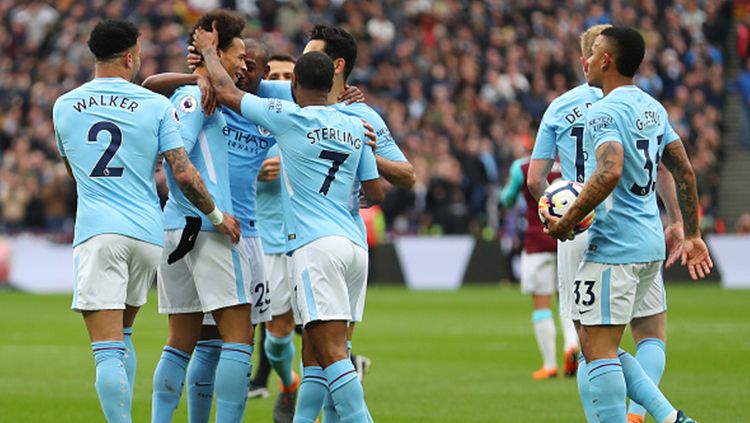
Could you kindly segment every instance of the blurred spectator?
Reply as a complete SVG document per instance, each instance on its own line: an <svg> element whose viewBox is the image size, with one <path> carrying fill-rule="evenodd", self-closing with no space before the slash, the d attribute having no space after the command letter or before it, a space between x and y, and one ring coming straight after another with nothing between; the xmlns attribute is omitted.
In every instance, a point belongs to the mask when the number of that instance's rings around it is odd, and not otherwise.
<svg viewBox="0 0 750 423"><path fill-rule="evenodd" d="M514 226L502 221L514 219L499 212L496 197L499 181L505 180L510 163L532 147L536 127L550 100L583 81L578 36L589 26L601 22L639 27L647 42L647 54L636 82L664 103L696 169L706 215L716 215L721 154L721 111L725 100L724 63L732 9L731 1L643 0L636 2L581 0L563 3L544 0L509 2L494 0L239 0L235 2L195 0L30 1L20 2L0 0L0 151L0 194L3 223L10 228L36 227L69 231L74 213L75 187L60 171L50 114L53 101L62 93L90 79L93 62L86 46L89 31L100 17L128 18L141 28L142 66L137 80L157 72L185 70L186 31L205 8L230 3L248 15L247 35L263 39L274 53L300 54L307 32L316 23L341 25L358 39L358 59L349 82L365 91L369 103L385 116L394 137L415 166L418 181L413 193L390 189L382 210L390 230L417 233L477 233ZM747 42L738 41L738 49L750 43L750 13L740 16L739 36L746 32Z"/></svg>
<svg viewBox="0 0 750 423"><path fill-rule="evenodd" d="M750 235L750 213L744 213L739 216L735 228L735 233L745 235Z"/></svg>
<svg viewBox="0 0 750 423"><path fill-rule="evenodd" d="M745 67L734 82L734 89L740 94L743 108L743 113L740 120L741 124L740 137L740 144L745 148L750 148L750 58L745 60Z"/></svg>

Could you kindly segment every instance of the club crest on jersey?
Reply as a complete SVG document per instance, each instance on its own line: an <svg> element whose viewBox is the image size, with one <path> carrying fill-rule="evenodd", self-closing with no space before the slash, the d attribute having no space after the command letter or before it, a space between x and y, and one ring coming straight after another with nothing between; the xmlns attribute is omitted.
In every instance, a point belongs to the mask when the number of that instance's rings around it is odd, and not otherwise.
<svg viewBox="0 0 750 423"><path fill-rule="evenodd" d="M260 135L264 137L269 137L271 136L271 132L265 128L260 125L257 125L257 129Z"/></svg>
<svg viewBox="0 0 750 423"><path fill-rule="evenodd" d="M198 103L195 97L191 96L192 95L187 95L180 100L179 106L182 111L186 113L190 113L196 110Z"/></svg>

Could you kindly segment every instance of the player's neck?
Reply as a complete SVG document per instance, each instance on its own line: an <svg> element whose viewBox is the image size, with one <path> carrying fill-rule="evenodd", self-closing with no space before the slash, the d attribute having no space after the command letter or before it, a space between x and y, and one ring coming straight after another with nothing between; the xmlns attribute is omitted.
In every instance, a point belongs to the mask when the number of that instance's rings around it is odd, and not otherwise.
<svg viewBox="0 0 750 423"><path fill-rule="evenodd" d="M335 104L339 102L339 98L345 91L345 83L342 77L338 76L334 77L333 86L327 97L327 104Z"/></svg>
<svg viewBox="0 0 750 423"><path fill-rule="evenodd" d="M130 69L125 69L119 66L113 66L109 64L97 63L95 66L95 78L121 78L127 81L131 81Z"/></svg>
<svg viewBox="0 0 750 423"><path fill-rule="evenodd" d="M604 79L604 83L602 89L604 96L608 95L611 92L617 88L630 85L634 85L633 77L628 77L618 74L614 74Z"/></svg>
<svg viewBox="0 0 750 423"><path fill-rule="evenodd" d="M297 103L300 107L328 105L329 94L322 91L310 90L300 88L295 94L295 98Z"/></svg>

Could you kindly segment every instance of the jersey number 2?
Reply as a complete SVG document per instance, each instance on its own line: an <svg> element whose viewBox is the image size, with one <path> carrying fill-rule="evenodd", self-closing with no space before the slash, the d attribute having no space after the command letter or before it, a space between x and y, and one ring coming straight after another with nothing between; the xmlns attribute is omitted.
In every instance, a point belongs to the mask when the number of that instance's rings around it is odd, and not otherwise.
<svg viewBox="0 0 750 423"><path fill-rule="evenodd" d="M88 143L97 143L98 134L102 131L106 131L110 133L111 140L109 145L100 158L91 172L89 177L121 177L124 171L124 167L107 167L121 145L122 139L122 132L118 126L111 122L106 121L102 121L93 125L88 132Z"/></svg>
<svg viewBox="0 0 750 423"><path fill-rule="evenodd" d="M340 167L346 160L349 156L349 154L341 153L328 150L324 150L320 152L319 158L332 161L333 162L324 181L319 190L319 193L327 196L332 182L335 180L335 174L339 171Z"/></svg>

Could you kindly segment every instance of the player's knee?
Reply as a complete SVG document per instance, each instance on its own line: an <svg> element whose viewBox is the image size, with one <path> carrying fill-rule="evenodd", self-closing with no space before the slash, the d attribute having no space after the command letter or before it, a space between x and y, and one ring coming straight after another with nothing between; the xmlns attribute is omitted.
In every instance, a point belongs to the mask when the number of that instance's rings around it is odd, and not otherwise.
<svg viewBox="0 0 750 423"><path fill-rule="evenodd" d="M267 328L269 332L274 336L279 337L285 337L289 335L294 331L295 324L291 311L282 315L276 316L273 317L272 321L267 323Z"/></svg>

